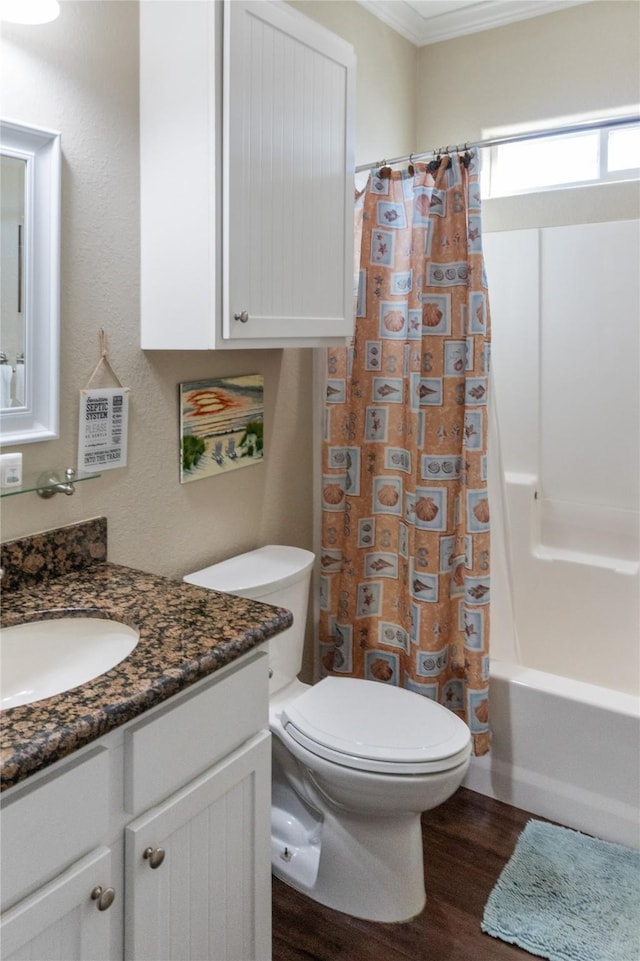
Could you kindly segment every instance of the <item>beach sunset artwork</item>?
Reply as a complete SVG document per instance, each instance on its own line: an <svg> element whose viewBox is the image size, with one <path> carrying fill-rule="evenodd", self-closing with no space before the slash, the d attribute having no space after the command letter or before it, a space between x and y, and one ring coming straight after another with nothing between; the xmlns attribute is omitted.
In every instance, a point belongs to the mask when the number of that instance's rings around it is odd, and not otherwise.
<svg viewBox="0 0 640 961"><path fill-rule="evenodd" d="M185 483L224 473L262 461L264 453L263 436L264 406L264 379L262 375L253 374L180 384L180 482Z"/></svg>

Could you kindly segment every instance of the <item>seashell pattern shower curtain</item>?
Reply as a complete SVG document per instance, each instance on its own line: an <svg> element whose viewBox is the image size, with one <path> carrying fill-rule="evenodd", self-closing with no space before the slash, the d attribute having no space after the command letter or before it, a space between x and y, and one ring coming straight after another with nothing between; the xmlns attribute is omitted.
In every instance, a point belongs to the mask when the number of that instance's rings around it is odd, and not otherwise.
<svg viewBox="0 0 640 961"><path fill-rule="evenodd" d="M355 334L351 347L328 349L324 418L320 616L320 659L322 673L360 677L406 688L438 701L460 715L471 728L476 755L489 750L488 698L490 570L486 448L490 315L482 252L480 197L477 155L473 152L386 176L372 175L356 203L356 249L359 254Z"/></svg>

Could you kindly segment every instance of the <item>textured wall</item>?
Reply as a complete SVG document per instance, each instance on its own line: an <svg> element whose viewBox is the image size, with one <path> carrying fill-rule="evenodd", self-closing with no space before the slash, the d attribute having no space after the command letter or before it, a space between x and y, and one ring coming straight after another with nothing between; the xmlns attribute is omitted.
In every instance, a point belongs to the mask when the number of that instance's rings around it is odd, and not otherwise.
<svg viewBox="0 0 640 961"><path fill-rule="evenodd" d="M131 387L129 466L78 487L76 495L43 501L31 494L2 499L2 540L105 514L109 520L110 560L173 576L257 544L276 540L311 548L313 520L311 350L230 351L222 353L143 353L139 347L139 305L137 4L128 0L64 0L59 21L38 27L3 26L0 65L1 114L9 118L60 130L63 142L61 435L59 441L23 446L26 470L75 465L79 392L96 364L100 326L107 331L111 360L123 383ZM638 7L635 2L593 3L531 21L417 50L351 0L296 0L294 5L353 43L358 55L357 96L357 163L479 135L484 127L611 105L638 100ZM265 463L221 477L182 486L178 482L177 384L184 380L256 372L265 375L267 452ZM520 206L496 217L486 208L485 227L501 227L551 222ZM636 186L615 193L620 200L600 203L611 215L638 216ZM574 200L560 222L575 218ZM583 201L592 210L595 192Z"/></svg>
<svg viewBox="0 0 640 961"><path fill-rule="evenodd" d="M32 493L1 500L3 541L103 514L109 519L109 560L173 577L263 543L284 543L313 548L313 442L312 353L311 349L168 353L139 350L138 4L129 0L64 0L59 20L39 27L3 26L0 65L1 115L61 131L63 148L61 426L59 441L22 446L25 471L76 465L78 395L98 360L98 330L105 328L110 360L124 386L131 386L128 466L78 486L74 497L57 496L45 502ZM226 475L181 486L178 481L178 384L182 381L244 373L263 373L265 380L265 462ZM409 136L413 129L414 48L356 5L346 2L310 5L334 20L339 7L347 41L362 37L363 22L376 52L388 54L394 94L406 105L400 113L384 96L386 82L360 44L360 65L364 72L358 79L359 143L366 154L387 142L400 152L410 149ZM306 662L313 660L309 642Z"/></svg>
<svg viewBox="0 0 640 961"><path fill-rule="evenodd" d="M131 387L128 467L104 473L100 479L79 485L73 497L58 496L46 502L31 493L2 500L2 540L105 513L109 520L109 559L154 572L178 576L210 561L272 540L312 547L311 350L283 350L169 353L140 351L139 338L138 8L135 2L63 2L60 19L38 27L2 26L2 116L61 130L63 147L61 433L59 441L22 446L26 471L76 464L78 396L98 360L98 331L102 326L107 333L110 361L124 385ZM225 476L180 486L178 479L178 382L215 376L258 372L265 376L266 461Z"/></svg>
<svg viewBox="0 0 640 961"><path fill-rule="evenodd" d="M570 116L637 106L640 100L640 7L635 0L584 3L555 13L425 47L418 52L418 89L424 93L419 97L416 114L416 150L485 138L487 129L551 121L550 127ZM507 229L611 220L639 217L640 195L636 183L591 187L490 201L484 204L484 230Z"/></svg>

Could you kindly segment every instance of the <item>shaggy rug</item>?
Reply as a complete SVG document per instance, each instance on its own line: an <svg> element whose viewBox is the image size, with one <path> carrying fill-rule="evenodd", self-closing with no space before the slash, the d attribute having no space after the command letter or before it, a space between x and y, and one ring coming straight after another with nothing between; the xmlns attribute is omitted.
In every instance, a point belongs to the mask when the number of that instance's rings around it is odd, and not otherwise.
<svg viewBox="0 0 640 961"><path fill-rule="evenodd" d="M640 853L629 848L590 837L575 831L531 819L522 832L512 855L490 895L485 907L482 931L551 961L640 961Z"/></svg>

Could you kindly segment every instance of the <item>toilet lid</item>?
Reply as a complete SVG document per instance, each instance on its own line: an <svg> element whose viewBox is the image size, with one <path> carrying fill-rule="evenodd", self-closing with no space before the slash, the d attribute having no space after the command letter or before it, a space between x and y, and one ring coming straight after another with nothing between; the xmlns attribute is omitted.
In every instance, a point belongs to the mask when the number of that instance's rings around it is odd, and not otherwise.
<svg viewBox="0 0 640 961"><path fill-rule="evenodd" d="M288 734L313 753L349 767L378 772L417 774L451 769L466 760L470 753L470 731L462 720L437 702L409 691L375 682L349 678L327 677L285 706L281 721Z"/></svg>
<svg viewBox="0 0 640 961"><path fill-rule="evenodd" d="M183 581L197 586L234 595L258 599L272 592L275 588L281 590L298 580L313 564L315 557L312 552L299 548L277 545L269 545L235 556L184 576Z"/></svg>

